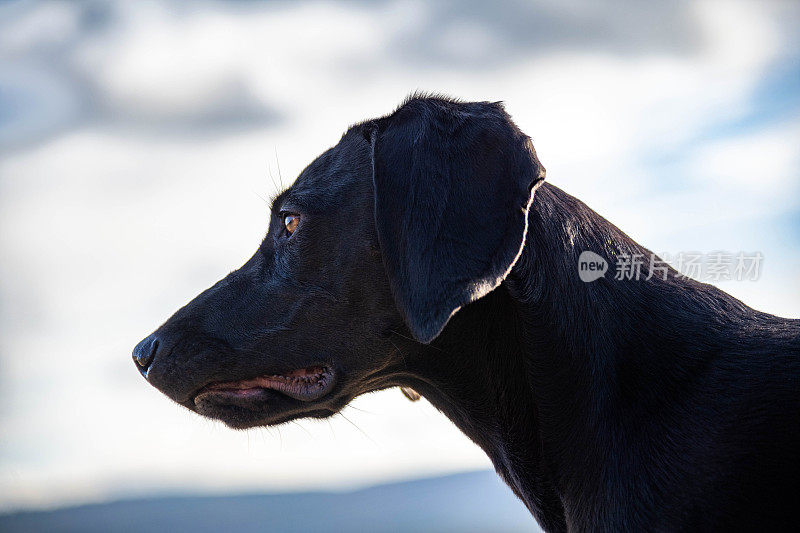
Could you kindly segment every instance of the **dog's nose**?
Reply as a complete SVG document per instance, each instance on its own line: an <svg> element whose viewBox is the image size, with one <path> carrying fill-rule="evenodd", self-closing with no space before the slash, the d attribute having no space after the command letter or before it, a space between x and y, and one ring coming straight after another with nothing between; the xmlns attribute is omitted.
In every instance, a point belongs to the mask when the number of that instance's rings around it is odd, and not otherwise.
<svg viewBox="0 0 800 533"><path fill-rule="evenodd" d="M136 345L132 352L133 359L142 374L145 374L148 368L154 359L159 347L159 340L153 333Z"/></svg>

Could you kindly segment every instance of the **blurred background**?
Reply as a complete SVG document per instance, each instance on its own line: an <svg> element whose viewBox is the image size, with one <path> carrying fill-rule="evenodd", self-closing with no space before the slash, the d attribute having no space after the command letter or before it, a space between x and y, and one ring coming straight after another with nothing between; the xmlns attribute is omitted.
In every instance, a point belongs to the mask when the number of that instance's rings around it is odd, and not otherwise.
<svg viewBox="0 0 800 533"><path fill-rule="evenodd" d="M142 380L130 359L130 349L181 305L252 255L266 230L269 198L355 122L390 112L413 90L427 90L470 100L501 100L535 145L550 182L575 195L655 252L762 252L764 259L758 281L719 281L720 287L757 309L789 317L800 317L800 8L796 1L594 2L377 1L233 2L160 0L99 2L0 2L0 511L7 512L170 495L289 493L276 512L313 493L341 512L318 527L348 529L359 516L365 529L525 529L533 526L528 514L491 472L486 456L425 401L411 404L395 389L359 398L339 416L327 421L303 421L278 428L234 432L176 406ZM289 530L298 524L285 516L272 527ZM127 516L118 508L104 508L115 517Z"/></svg>

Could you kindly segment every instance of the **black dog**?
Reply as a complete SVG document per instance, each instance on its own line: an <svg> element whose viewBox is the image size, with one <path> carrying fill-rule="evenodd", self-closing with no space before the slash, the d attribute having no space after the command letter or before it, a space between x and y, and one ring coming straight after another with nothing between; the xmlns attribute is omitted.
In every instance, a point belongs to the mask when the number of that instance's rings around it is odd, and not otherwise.
<svg viewBox="0 0 800 533"><path fill-rule="evenodd" d="M669 530L798 528L800 520L800 322L757 312L717 288L684 278L674 271L653 275L646 262L639 280L603 276L590 284L578 278L578 256L590 250L604 258L651 253L573 197L542 182L545 173L530 142L497 103L461 103L442 98L412 97L390 116L352 126L339 142L307 167L292 186L274 199L269 232L253 258L193 300L135 348L133 358L150 383L187 408L236 428L277 424L301 417L329 417L361 393L397 386L412 387L428 399L489 454L497 470L546 530Z"/></svg>

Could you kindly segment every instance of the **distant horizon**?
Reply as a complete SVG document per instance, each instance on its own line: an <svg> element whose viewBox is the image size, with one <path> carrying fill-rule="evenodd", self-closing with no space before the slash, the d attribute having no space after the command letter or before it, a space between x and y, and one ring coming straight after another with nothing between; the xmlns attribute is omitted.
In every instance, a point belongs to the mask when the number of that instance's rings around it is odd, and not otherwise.
<svg viewBox="0 0 800 533"><path fill-rule="evenodd" d="M70 508L101 505L120 502L177 498L214 498L248 496L262 496L308 494L349 494L369 490L380 487L411 484L428 481L454 479L463 476L468 476L490 474L497 477L496 471L489 469L475 469L439 475L416 476L393 479L387 479L379 483L361 484L350 486L319 487L310 489L294 488L287 490L249 490L245 489L236 491L224 490L209 488L197 488L190 485L182 486L165 487L161 486L156 489L138 489L134 491L123 490L116 495L112 493L106 494L101 500L61 504L50 507L27 507L0 509L0 516L22 512L47 512Z"/></svg>
<svg viewBox="0 0 800 533"><path fill-rule="evenodd" d="M270 532L302 531L322 527L329 531L359 530L379 531L385 529L396 531L398 527L416 530L423 526L425 531L483 530L502 531L534 531L539 530L525 508L491 470L464 473L383 484L350 491L330 491L262 493L239 493L212 495L165 495L140 498L129 498L42 511L26 511L0 514L0 527L5 531L29 531L33 530L70 531L78 527L83 531L103 531L113 526L116 531L162 529L201 531L216 531L222 522L229 529L239 531L259 531L262 523L270 522Z"/></svg>
<svg viewBox="0 0 800 533"><path fill-rule="evenodd" d="M332 495L343 495L361 492L379 488L411 484L430 481L456 479L464 476L485 475L490 474L500 480L494 469L472 469L435 475L426 475L386 478L374 483L334 484L329 486L319 485L306 488L300 487L291 487L285 490L275 487L258 488L238 487L234 489L216 488L212 486L198 487L190 483L170 485L154 483L152 487L143 486L135 488L110 489L98 494L97 499L78 498L73 500L48 501L44 505L26 504L19 506L0 507L0 516L22 513L46 513L62 510L144 500L195 498L221 498L247 496L277 496L319 494ZM513 499L518 500L509 489L508 490ZM110 481L109 485L116 484ZM506 486L500 481L502 487Z"/></svg>

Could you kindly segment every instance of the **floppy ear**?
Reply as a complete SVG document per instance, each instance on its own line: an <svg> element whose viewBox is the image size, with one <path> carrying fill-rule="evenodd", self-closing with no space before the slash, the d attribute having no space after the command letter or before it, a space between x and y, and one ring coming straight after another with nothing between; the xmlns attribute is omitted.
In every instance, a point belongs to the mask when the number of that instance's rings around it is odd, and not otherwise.
<svg viewBox="0 0 800 533"><path fill-rule="evenodd" d="M415 338L427 344L439 334L451 316L461 307L485 295L500 284L514 265L523 247L527 225L527 214L535 185L544 179L544 170L537 158L529 138L518 129L499 103L460 103L438 98L412 98L391 115L367 124L366 133L372 144L375 220L385 266L397 306Z"/></svg>

